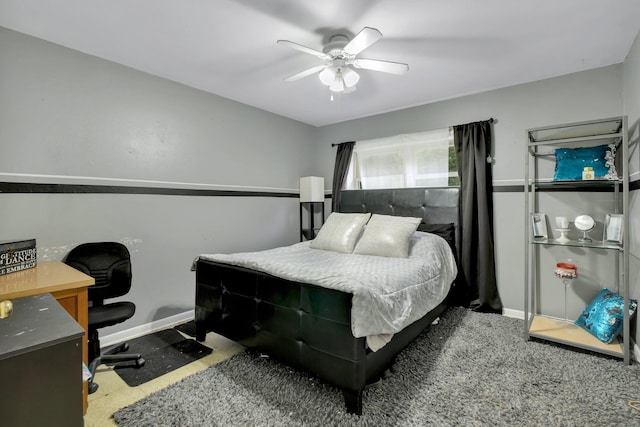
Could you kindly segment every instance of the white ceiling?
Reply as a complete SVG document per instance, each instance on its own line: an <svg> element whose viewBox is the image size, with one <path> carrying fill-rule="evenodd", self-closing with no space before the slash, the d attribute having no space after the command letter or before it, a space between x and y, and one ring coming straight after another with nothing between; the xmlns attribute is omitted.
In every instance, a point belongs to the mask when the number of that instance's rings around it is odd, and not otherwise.
<svg viewBox="0 0 640 427"><path fill-rule="evenodd" d="M640 0L632 0L223 0L0 0L0 26L18 31L316 126L324 125L584 70L623 62L640 28ZM377 28L385 37L358 56L409 63L410 71L402 76L359 69L361 77L356 92L342 95L332 103L327 89L315 75L287 84L284 78L320 63L320 59L275 43L279 39L286 39L319 50L331 35L340 33L352 36L365 26Z"/></svg>

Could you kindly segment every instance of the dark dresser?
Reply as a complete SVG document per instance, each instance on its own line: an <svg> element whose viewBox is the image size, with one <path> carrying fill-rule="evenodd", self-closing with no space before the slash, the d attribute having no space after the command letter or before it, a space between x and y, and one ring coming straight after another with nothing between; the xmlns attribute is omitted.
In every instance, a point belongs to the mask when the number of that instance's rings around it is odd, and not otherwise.
<svg viewBox="0 0 640 427"><path fill-rule="evenodd" d="M49 293L13 300L13 314L5 319L0 319L0 425L4 427L51 426L63 426L68 427L83 426L83 412L82 395L83 391L82 368L82 338L85 331Z"/></svg>

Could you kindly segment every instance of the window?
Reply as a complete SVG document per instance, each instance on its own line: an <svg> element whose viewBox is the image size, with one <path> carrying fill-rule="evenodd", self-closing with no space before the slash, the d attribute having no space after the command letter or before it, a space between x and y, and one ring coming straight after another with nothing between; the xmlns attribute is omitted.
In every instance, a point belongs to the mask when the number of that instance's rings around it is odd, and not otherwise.
<svg viewBox="0 0 640 427"><path fill-rule="evenodd" d="M437 187L456 186L460 185L457 169L456 155L453 143L453 135L451 129L447 128L433 131L399 135L391 137L357 141L355 145L347 178L347 189L405 188L410 187Z"/></svg>

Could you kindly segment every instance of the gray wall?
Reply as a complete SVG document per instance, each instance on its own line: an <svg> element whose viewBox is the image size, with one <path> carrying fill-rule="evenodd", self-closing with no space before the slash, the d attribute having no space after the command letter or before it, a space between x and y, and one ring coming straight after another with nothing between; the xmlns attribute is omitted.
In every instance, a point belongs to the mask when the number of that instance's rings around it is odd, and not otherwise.
<svg viewBox="0 0 640 427"><path fill-rule="evenodd" d="M132 253L134 285L128 297L138 305L134 319L103 332L107 334L194 309L194 274L189 271L193 259L201 253L255 250L294 243L298 238L298 202L296 197L269 197L269 193L298 193L298 177L313 174L316 166L312 163L316 128L2 28L0 32L0 181L156 187L211 190L222 189L263 192L268 197L227 197L119 194L1 194L0 238L5 239L37 238L39 261L61 260L72 247L81 242L111 240L124 242Z"/></svg>
<svg viewBox="0 0 640 427"><path fill-rule="evenodd" d="M500 187L523 184L525 130L531 127L628 114L634 140L640 138L640 42L636 41L626 63L318 128L312 127L36 39L0 28L0 145L0 181L13 181L111 185L296 193L300 175L324 175L329 188L332 176L335 151L331 143L428 130L494 117L495 153L494 179L498 285L506 310L523 311L524 265L524 200L522 192L501 192ZM298 239L298 204L296 198L260 197L211 197L115 194L1 194L1 238L37 237L40 261L61 259L74 245L85 241L116 240L128 244L134 261L134 288L129 296L139 306L135 319L105 332L115 332L192 309L194 276L188 269L193 258L199 253L256 250L293 243ZM576 215L596 208L596 214L604 217L607 195L588 203L576 196L552 197L550 214ZM591 259L586 292L592 292L606 276L607 259ZM638 238L632 241L632 296L639 297ZM575 293L573 311L579 311L588 297L583 290ZM561 315L561 294L547 306L555 314ZM640 166L637 148L631 168L636 180ZM633 212L638 212L636 193L632 197ZM633 219L632 236L640 224Z"/></svg>

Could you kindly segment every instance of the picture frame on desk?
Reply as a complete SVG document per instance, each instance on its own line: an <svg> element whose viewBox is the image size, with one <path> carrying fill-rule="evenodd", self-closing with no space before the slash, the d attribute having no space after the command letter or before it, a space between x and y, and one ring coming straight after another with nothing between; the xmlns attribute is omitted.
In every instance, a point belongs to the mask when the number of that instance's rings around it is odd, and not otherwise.
<svg viewBox="0 0 640 427"><path fill-rule="evenodd" d="M607 242L611 242L621 244L623 239L623 214L607 214L606 216L604 230L604 236L603 240Z"/></svg>
<svg viewBox="0 0 640 427"><path fill-rule="evenodd" d="M13 241L9 240L0 241L0 276L3 275L19 272L19 271L36 267L37 261L36 238L30 239Z"/></svg>

